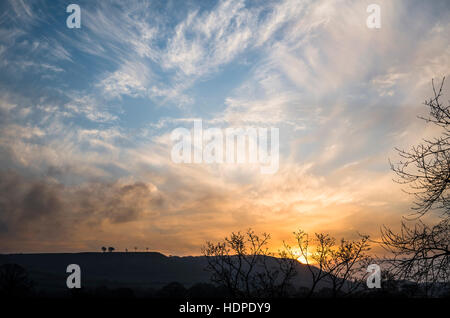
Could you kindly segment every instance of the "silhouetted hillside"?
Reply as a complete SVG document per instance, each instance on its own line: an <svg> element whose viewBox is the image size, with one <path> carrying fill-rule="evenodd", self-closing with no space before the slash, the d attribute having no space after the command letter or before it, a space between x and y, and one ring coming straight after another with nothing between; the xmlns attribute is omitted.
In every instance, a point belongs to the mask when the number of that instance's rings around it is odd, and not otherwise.
<svg viewBox="0 0 450 318"><path fill-rule="evenodd" d="M78 253L18 254L0 255L0 264L11 263L18 264L26 269L37 290L41 290L53 293L61 291L67 291L66 282L67 274L66 269L69 264L77 264L81 267L82 279L82 286L86 288L95 288L101 286L112 288L130 288L134 290L159 289L172 282L177 282L188 288L197 283L210 283L210 273L205 270L207 264L205 257L178 257L174 256L168 257L160 253L154 252L123 253L119 252L112 253ZM305 265L298 263L297 269L298 274L294 280L295 287L308 286L311 282L309 273Z"/></svg>

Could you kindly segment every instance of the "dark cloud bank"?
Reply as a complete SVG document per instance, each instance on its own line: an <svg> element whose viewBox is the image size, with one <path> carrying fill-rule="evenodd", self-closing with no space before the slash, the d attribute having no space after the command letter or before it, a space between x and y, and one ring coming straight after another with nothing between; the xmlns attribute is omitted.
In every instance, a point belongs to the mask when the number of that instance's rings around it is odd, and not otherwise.
<svg viewBox="0 0 450 318"><path fill-rule="evenodd" d="M25 177L14 172L0 172L0 229L1 249L7 248L10 243L21 241L41 241L63 240L69 236L75 237L84 231L87 226L93 230L104 221L114 224L129 222L154 213L165 204L162 196L153 185L140 182L126 184L112 183L88 183L81 186L67 186L49 179L38 180Z"/></svg>

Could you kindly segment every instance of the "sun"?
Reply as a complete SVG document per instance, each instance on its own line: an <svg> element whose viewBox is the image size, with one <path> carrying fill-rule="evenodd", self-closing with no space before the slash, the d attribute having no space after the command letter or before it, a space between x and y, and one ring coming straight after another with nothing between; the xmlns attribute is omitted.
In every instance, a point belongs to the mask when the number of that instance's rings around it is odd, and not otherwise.
<svg viewBox="0 0 450 318"><path fill-rule="evenodd" d="M295 256L298 262L299 262L302 264L306 264L311 263L311 256L309 252L305 254L306 253L303 253L299 250L293 250L293 256Z"/></svg>
<svg viewBox="0 0 450 318"><path fill-rule="evenodd" d="M303 255L300 256L296 259L302 264L306 264L308 263L306 259Z"/></svg>

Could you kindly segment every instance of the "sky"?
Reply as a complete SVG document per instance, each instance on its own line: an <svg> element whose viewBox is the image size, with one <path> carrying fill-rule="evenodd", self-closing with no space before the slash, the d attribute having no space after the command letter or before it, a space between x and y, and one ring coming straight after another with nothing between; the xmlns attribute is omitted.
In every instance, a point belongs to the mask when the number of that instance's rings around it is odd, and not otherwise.
<svg viewBox="0 0 450 318"><path fill-rule="evenodd" d="M100 251L100 246L114 246L118 251L147 248L173 255L198 255L205 241L217 241L234 231L244 231L248 228L272 234L271 248L277 249L283 240L292 240L292 231L325 232L338 238L357 239L359 232L377 238L382 224L397 227L403 216L409 216L412 199L394 182L388 159L399 160L394 147L407 149L421 140L440 134L434 127L416 118L428 111L422 103L432 95L431 81L450 74L450 4L444 0L428 1L311 1L293 0L271 1L76 1L81 10L81 28L68 28L66 7L73 2L4 0L0 5L0 253ZM201 119L205 128L254 127L279 128L279 170L273 174L262 174L256 164L200 164L174 163L171 159L171 132L178 127L192 128L194 119ZM377 3L381 10L381 29L367 28L367 5ZM448 80L444 86L447 101L450 85Z"/></svg>

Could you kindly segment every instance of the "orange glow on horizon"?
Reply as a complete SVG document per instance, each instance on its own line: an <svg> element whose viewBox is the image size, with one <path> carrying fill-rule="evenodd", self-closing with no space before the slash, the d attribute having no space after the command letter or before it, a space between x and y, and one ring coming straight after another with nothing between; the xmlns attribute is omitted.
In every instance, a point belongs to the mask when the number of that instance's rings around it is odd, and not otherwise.
<svg viewBox="0 0 450 318"><path fill-rule="evenodd" d="M302 255L303 256L299 256L297 259L297 261L298 261L302 264L307 264L308 262L306 258Z"/></svg>

